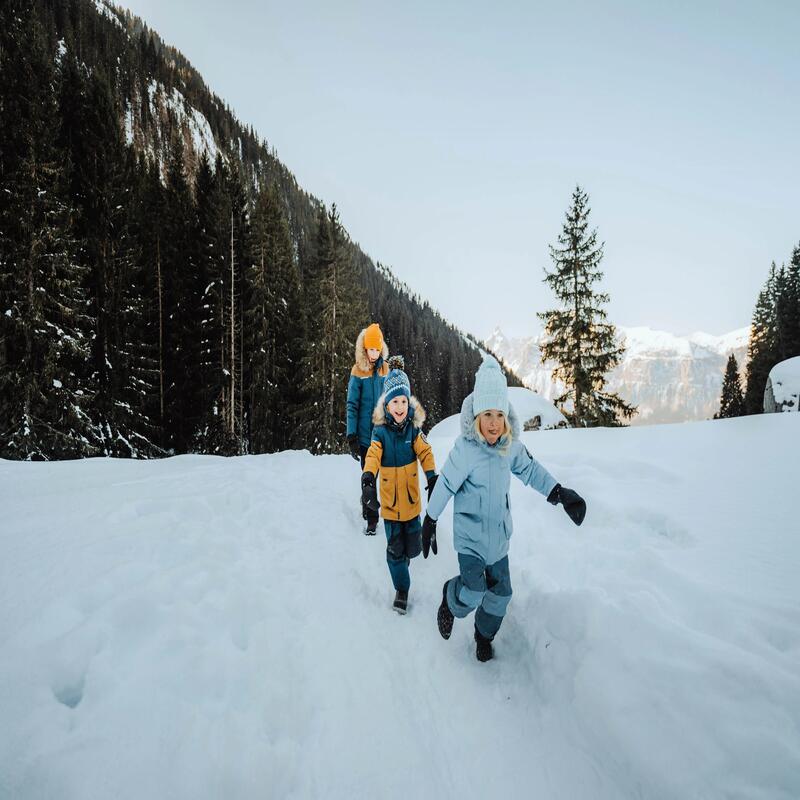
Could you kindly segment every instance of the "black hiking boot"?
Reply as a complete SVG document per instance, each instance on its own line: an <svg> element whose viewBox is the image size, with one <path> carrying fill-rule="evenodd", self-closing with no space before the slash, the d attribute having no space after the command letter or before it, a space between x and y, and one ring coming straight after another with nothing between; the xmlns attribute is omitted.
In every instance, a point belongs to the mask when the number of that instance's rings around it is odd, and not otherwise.
<svg viewBox="0 0 800 800"><path fill-rule="evenodd" d="M492 639L485 638L475 627L474 636L476 643L476 657L481 662L485 662L493 658L493 650Z"/></svg>
<svg viewBox="0 0 800 800"><path fill-rule="evenodd" d="M445 640L449 639L451 635L454 622L454 616L449 608L447 600L447 588L449 581L445 581L443 588L443 597L437 613L437 623L440 634Z"/></svg>
<svg viewBox="0 0 800 800"><path fill-rule="evenodd" d="M407 613L407 607L408 591L404 590L397 590L396 593L393 608L397 613L404 615Z"/></svg>

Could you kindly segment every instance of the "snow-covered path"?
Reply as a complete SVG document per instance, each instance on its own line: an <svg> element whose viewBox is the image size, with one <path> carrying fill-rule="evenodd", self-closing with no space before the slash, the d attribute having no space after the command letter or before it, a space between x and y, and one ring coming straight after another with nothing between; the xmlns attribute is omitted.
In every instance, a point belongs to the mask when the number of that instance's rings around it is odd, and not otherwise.
<svg viewBox="0 0 800 800"><path fill-rule="evenodd" d="M349 457L315 457L299 452L227 460L188 456L156 462L90 461L49 464L0 463L0 798L372 798L484 796L562 798L797 798L800 794L800 548L795 470L800 416L791 414L679 426L524 434L527 445L560 480L585 495L590 511L581 529L518 482L513 488L515 532L510 554L514 596L490 664L475 661L471 620L458 621L451 641L440 640L434 620L443 580L455 572L450 510L441 519L439 556L413 562L410 613L393 615L383 536L363 537L357 508L358 468ZM452 442L431 440L441 465Z"/></svg>

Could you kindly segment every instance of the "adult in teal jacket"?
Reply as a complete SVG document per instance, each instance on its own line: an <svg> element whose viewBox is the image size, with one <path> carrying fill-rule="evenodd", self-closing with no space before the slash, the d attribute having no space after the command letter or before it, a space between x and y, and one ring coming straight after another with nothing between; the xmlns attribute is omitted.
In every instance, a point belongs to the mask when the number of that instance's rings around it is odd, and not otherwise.
<svg viewBox="0 0 800 800"><path fill-rule="evenodd" d="M455 617L463 618L476 609L475 624L476 656L483 661L493 657L492 641L500 628L512 593L508 559L509 541L513 531L509 493L511 473L555 504L561 502L575 523L580 525L585 515L585 502L573 491L560 486L555 479L529 452L519 438L521 431L518 418L508 399L506 380L497 362L489 356L477 372L474 392L463 401L461 413L461 433L440 473L429 502L423 528L424 556L432 545L435 553L436 521L451 498L455 498L453 524L454 546L458 554L460 574L444 583L442 603L436 619L444 639L449 638Z"/></svg>
<svg viewBox="0 0 800 800"><path fill-rule="evenodd" d="M389 354L381 329L377 323L373 323L359 333L355 347L355 363L352 369L348 384L346 408L346 433L351 453L354 459L359 460L363 471L367 451L370 446L373 426L372 415L376 405L383 392L385 378L389 371L387 361ZM378 512L362 504L362 515L367 522L366 534L375 535L378 519Z"/></svg>

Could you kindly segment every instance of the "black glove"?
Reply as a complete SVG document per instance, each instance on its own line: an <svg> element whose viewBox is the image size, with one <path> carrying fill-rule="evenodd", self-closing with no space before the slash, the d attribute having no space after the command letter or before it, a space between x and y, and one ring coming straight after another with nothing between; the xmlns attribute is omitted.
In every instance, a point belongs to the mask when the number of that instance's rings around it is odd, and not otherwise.
<svg viewBox="0 0 800 800"><path fill-rule="evenodd" d="M584 519L586 514L586 503L575 491L557 484L548 496L547 501L554 505L561 503L569 517L576 525L580 526Z"/></svg>
<svg viewBox="0 0 800 800"><path fill-rule="evenodd" d="M428 479L427 488L427 500L429 504L431 497L433 492L434 488L439 476L435 473Z"/></svg>
<svg viewBox="0 0 800 800"><path fill-rule="evenodd" d="M352 434L346 437L349 445L351 454L354 459L358 461L360 460L360 451L357 434Z"/></svg>
<svg viewBox="0 0 800 800"><path fill-rule="evenodd" d="M370 472L367 471L362 474L361 484L362 488L362 505L371 510L377 512L379 508L375 483L375 476Z"/></svg>
<svg viewBox="0 0 800 800"><path fill-rule="evenodd" d="M424 518L422 529L422 546L424 559L427 559L429 551L431 549L434 555L438 554L438 549L436 535L436 521L432 519L426 514Z"/></svg>

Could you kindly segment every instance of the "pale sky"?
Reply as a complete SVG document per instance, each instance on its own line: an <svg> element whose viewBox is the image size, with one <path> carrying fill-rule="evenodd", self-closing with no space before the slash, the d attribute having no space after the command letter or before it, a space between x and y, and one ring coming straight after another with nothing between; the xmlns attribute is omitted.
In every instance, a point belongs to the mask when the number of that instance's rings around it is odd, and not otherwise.
<svg viewBox="0 0 800 800"><path fill-rule="evenodd" d="M237 116L270 144L305 189L338 209L347 231L375 261L380 260L454 323L480 337L499 324L508 335L531 335L540 328L534 313L549 308L554 299L541 280L576 182L590 193L593 223L605 245L603 288L611 294L610 317L619 326L648 326L681 335L700 330L717 335L747 325L771 261L787 262L800 236L800 2L636 2L389 2L230 0L128 0L127 7L184 54Z"/></svg>

